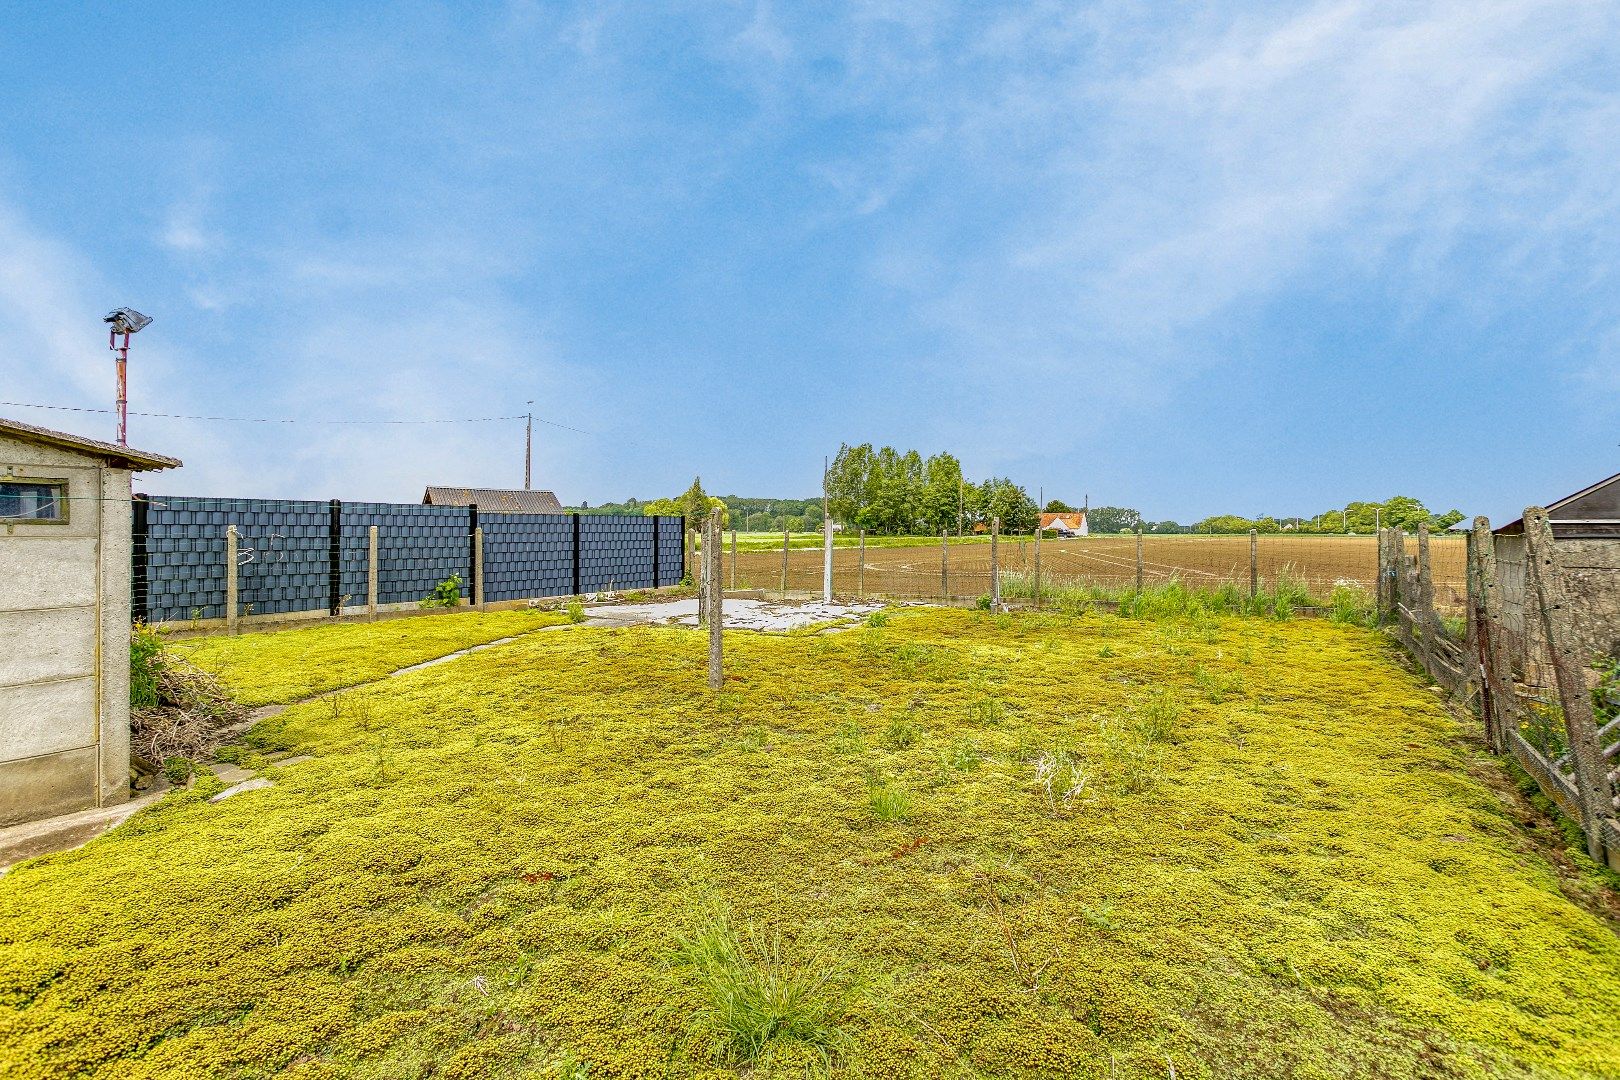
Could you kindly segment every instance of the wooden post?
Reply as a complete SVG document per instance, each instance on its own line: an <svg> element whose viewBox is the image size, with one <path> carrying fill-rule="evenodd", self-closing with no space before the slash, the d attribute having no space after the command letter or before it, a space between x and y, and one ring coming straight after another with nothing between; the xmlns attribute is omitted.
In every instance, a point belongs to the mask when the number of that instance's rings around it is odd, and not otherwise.
<svg viewBox="0 0 1620 1080"><path fill-rule="evenodd" d="M1250 598L1256 597L1258 593L1258 533L1256 529L1251 529L1249 534L1250 544Z"/></svg>
<svg viewBox="0 0 1620 1080"><path fill-rule="evenodd" d="M1487 517L1475 517L1472 532L1474 572L1471 578L1474 589L1469 602L1475 613L1476 646L1481 678L1482 704L1488 743L1499 753L1504 747L1507 721L1516 713L1516 703L1511 700L1511 684L1503 628L1501 591L1497 575L1493 534ZM1507 688L1505 694L1496 694L1497 687Z"/></svg>
<svg viewBox="0 0 1620 1080"><path fill-rule="evenodd" d="M377 614L379 595L379 557L378 526L372 524L368 530L368 572L367 601L368 619L375 621Z"/></svg>
<svg viewBox="0 0 1620 1080"><path fill-rule="evenodd" d="M238 550L239 542L236 524L228 524L226 532L226 590L225 613L227 632L235 636L239 630L239 583Z"/></svg>
<svg viewBox="0 0 1620 1080"><path fill-rule="evenodd" d="M484 530L480 527L474 531L474 550L475 570L473 586L473 601L476 609L481 611L485 610L484 539Z"/></svg>
<svg viewBox="0 0 1620 1080"><path fill-rule="evenodd" d="M999 603L999 517L992 516L990 520L989 591L991 599L991 610L998 610Z"/></svg>
<svg viewBox="0 0 1620 1080"><path fill-rule="evenodd" d="M738 538L737 531L734 527L731 531L731 555L730 588L734 591L737 587Z"/></svg>
<svg viewBox="0 0 1620 1080"><path fill-rule="evenodd" d="M1419 608L1417 614L1421 622L1425 636L1429 635L1433 627L1439 624L1434 608L1434 599L1430 553L1430 537L1428 524L1423 522L1418 525L1417 537L1418 541L1417 570L1418 595L1417 600Z"/></svg>
<svg viewBox="0 0 1620 1080"><path fill-rule="evenodd" d="M706 626L708 622L708 612L710 557L713 548L709 541L709 521L705 517L698 526L696 539L698 560L696 581L698 605L698 626Z"/></svg>
<svg viewBox="0 0 1620 1080"><path fill-rule="evenodd" d="M782 556L781 579L781 588L782 598L785 599L788 586L789 560L790 534L788 530L784 528L784 542Z"/></svg>
<svg viewBox="0 0 1620 1080"><path fill-rule="evenodd" d="M723 534L721 511L717 507L711 513L705 538L704 551L707 573L706 583L709 637L708 666L708 685L711 690L720 690L723 684L722 652L723 596L721 585Z"/></svg>
<svg viewBox="0 0 1620 1080"><path fill-rule="evenodd" d="M1391 525L1390 530L1390 616L1396 623L1400 622L1401 616L1400 611L1401 601L1405 601L1406 597L1406 535L1398 525Z"/></svg>
<svg viewBox="0 0 1620 1080"><path fill-rule="evenodd" d="M1390 583L1393 579L1392 571L1396 561L1390 558L1390 531L1386 528L1379 528L1379 577L1375 583L1379 600L1379 625L1383 625L1395 612L1395 604L1390 603Z"/></svg>
<svg viewBox="0 0 1620 1080"><path fill-rule="evenodd" d="M1583 675L1586 659L1581 655L1571 623L1567 597L1554 548L1554 538L1546 509L1532 506L1523 514L1527 576L1540 627L1546 640L1560 700L1577 784L1588 853L1593 860L1604 865L1603 822L1613 816L1613 790L1607 775L1606 761L1597 731L1589 690Z"/></svg>
<svg viewBox="0 0 1620 1080"><path fill-rule="evenodd" d="M1141 527L1136 527L1135 543L1135 588L1138 595L1144 591L1145 579L1144 544Z"/></svg>
<svg viewBox="0 0 1620 1080"><path fill-rule="evenodd" d="M941 597L948 601L950 597L949 588L948 563L948 553L949 549L948 540L948 530L942 530L941 537Z"/></svg>
<svg viewBox="0 0 1620 1080"><path fill-rule="evenodd" d="M1041 577L1042 569L1040 548L1041 532L1039 525L1038 517L1033 539L1033 579L1032 588L1034 605L1037 610L1041 608Z"/></svg>
<svg viewBox="0 0 1620 1080"><path fill-rule="evenodd" d="M864 598L865 547L865 529L860 529L859 534L859 546L858 555L859 559L858 572L858 584L857 593L859 597Z"/></svg>

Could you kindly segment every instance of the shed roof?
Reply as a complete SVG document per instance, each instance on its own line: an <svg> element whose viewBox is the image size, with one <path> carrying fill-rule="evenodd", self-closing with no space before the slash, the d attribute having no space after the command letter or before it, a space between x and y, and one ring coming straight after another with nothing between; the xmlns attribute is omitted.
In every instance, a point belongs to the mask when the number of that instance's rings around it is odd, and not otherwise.
<svg viewBox="0 0 1620 1080"><path fill-rule="evenodd" d="M1062 527L1072 530L1078 530L1086 525L1086 513L1082 511L1058 513L1041 513L1038 528L1043 530L1055 527Z"/></svg>
<svg viewBox="0 0 1620 1080"><path fill-rule="evenodd" d="M1546 505L1555 536L1597 535L1610 536L1620 533L1620 474L1616 474ZM1517 534L1523 531L1522 517L1495 530L1499 534Z"/></svg>
<svg viewBox="0 0 1620 1080"><path fill-rule="evenodd" d="M139 450L126 446L42 427L11 419L0 417L0 433L22 441L71 451L136 471L153 471L179 467L183 464L178 458Z"/></svg>
<svg viewBox="0 0 1620 1080"><path fill-rule="evenodd" d="M560 513L564 510L555 493L543 490L470 488L441 486L427 486L423 500L424 504L448 506L463 506L476 505L481 512L538 513Z"/></svg>

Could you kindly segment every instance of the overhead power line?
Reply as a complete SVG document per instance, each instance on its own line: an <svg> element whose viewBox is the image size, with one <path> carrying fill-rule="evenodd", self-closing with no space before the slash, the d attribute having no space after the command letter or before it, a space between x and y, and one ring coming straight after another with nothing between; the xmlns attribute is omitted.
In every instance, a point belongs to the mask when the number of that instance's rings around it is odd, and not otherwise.
<svg viewBox="0 0 1620 1080"><path fill-rule="evenodd" d="M397 425L473 423L528 419L528 413L496 416L449 418L359 419L273 418L229 416L211 416L132 411L129 415L158 418L267 424L376 425ZM8 401L0 401L0 405L68 412L107 414L114 410L103 408L79 407ZM598 433L534 416L532 421L582 434L594 435Z"/></svg>

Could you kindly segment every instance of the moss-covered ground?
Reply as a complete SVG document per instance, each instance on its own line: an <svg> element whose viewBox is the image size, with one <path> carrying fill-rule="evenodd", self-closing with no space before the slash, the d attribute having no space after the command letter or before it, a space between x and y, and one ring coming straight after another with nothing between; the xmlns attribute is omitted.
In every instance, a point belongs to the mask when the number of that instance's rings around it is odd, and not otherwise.
<svg viewBox="0 0 1620 1080"><path fill-rule="evenodd" d="M0 881L0 1075L8 1078L669 1076L728 1075L1213 1077L1620 1076L1620 943L1612 926L1569 902L1477 772L1476 747L1375 632L1317 621L1036 616L912 610L842 634L728 637L728 688L716 697L703 688L704 635L668 628L549 632L290 710L257 731L260 743L302 747L317 758L280 771L275 787L208 805L205 789L176 796L84 849L22 865Z"/></svg>
<svg viewBox="0 0 1620 1080"><path fill-rule="evenodd" d="M170 642L168 648L218 677L236 701L249 706L288 702L381 678L393 671L463 649L569 621L563 612L527 609L449 612L369 623L343 622L230 636L197 637Z"/></svg>

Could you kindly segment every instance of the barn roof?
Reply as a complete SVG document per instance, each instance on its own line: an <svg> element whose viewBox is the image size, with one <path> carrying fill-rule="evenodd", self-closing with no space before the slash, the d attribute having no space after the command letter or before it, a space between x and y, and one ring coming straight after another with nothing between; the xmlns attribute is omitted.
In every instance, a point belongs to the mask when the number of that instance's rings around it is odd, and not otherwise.
<svg viewBox="0 0 1620 1080"><path fill-rule="evenodd" d="M424 504L448 506L463 506L476 505L480 512L506 513L563 513L563 508L555 494L551 491L519 489L494 489L439 486L427 486L423 500Z"/></svg>
<svg viewBox="0 0 1620 1080"><path fill-rule="evenodd" d="M1053 513L1044 513L1040 515L1039 529L1047 529L1058 524L1072 530L1078 530L1084 526L1086 518L1085 511L1077 512Z"/></svg>
<svg viewBox="0 0 1620 1080"><path fill-rule="evenodd" d="M1620 474L1616 474L1546 505L1555 537L1599 536L1610 537L1620 535ZM1517 534L1523 532L1523 517L1494 530L1499 534Z"/></svg>
<svg viewBox="0 0 1620 1080"><path fill-rule="evenodd" d="M179 459L122 445L46 428L11 419L0 417L0 433L18 440L70 451L100 459L112 465L138 471L152 471L179 467L183 464Z"/></svg>

